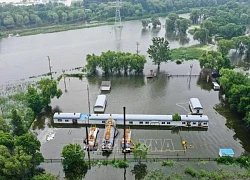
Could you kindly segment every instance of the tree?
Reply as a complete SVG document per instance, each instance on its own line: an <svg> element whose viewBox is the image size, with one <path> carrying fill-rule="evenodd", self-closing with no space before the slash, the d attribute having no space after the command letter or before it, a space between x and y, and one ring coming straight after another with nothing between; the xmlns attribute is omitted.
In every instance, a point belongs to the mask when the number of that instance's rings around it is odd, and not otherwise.
<svg viewBox="0 0 250 180"><path fill-rule="evenodd" d="M181 19L180 21L179 30L180 34L186 34L186 32L188 28L191 23L190 24L190 20L186 19Z"/></svg>
<svg viewBox="0 0 250 180"><path fill-rule="evenodd" d="M208 30L204 28L199 28L201 29L196 29L196 30L193 37L195 40L199 40L201 45L207 44L208 40L209 34Z"/></svg>
<svg viewBox="0 0 250 180"><path fill-rule="evenodd" d="M209 69L214 70L214 69L219 70L223 68L231 68L231 63L229 59L225 57L223 57L221 53L217 51L210 51L206 53L203 53L201 57L199 59L201 68L205 68Z"/></svg>
<svg viewBox="0 0 250 180"><path fill-rule="evenodd" d="M209 20L205 20L201 25L201 27L207 29L208 31L209 36L211 37L211 36L216 34L217 33L217 29L216 24Z"/></svg>
<svg viewBox="0 0 250 180"><path fill-rule="evenodd" d="M32 176L32 180L57 180L57 177L51 174L45 173L47 174L43 174L35 175L33 178Z"/></svg>
<svg viewBox="0 0 250 180"><path fill-rule="evenodd" d="M12 125L13 135L15 135L19 136L25 133L22 120L21 116L18 114L17 110L13 109L15 110L12 110L11 125Z"/></svg>
<svg viewBox="0 0 250 180"><path fill-rule="evenodd" d="M0 131L7 132L8 132L10 131L10 127L8 123L7 125L7 123L1 116L0 118Z"/></svg>
<svg viewBox="0 0 250 180"><path fill-rule="evenodd" d="M147 148L146 144L141 143L137 143L135 149L133 151L134 159L139 161L140 164L141 162L142 159L146 159L148 151L148 146Z"/></svg>
<svg viewBox="0 0 250 180"><path fill-rule="evenodd" d="M217 44L218 44L218 49L222 54L223 56L227 56L229 51L229 50L234 48L233 43L233 41L232 40L228 40L222 39L223 40L219 40Z"/></svg>
<svg viewBox="0 0 250 180"><path fill-rule="evenodd" d="M24 152L32 156L32 160L31 160L33 167L32 171L34 171L34 168L39 165L44 160L42 154L39 152L40 150L41 145L39 140L31 134L24 134L16 138L15 142L15 146L23 147L21 148L25 151Z"/></svg>
<svg viewBox="0 0 250 180"><path fill-rule="evenodd" d="M0 131L0 145L3 145L11 150L13 150L14 144L13 138L12 138L11 134L6 132Z"/></svg>
<svg viewBox="0 0 250 180"><path fill-rule="evenodd" d="M153 17L152 16L151 21L153 28L155 28L159 25L161 25L161 23L158 17Z"/></svg>
<svg viewBox="0 0 250 180"><path fill-rule="evenodd" d="M160 68L160 64L163 62L167 62L170 58L170 53L169 42L162 37L163 38L157 37L155 37L152 39L153 45L150 45L147 52L148 53L150 58L153 60L154 64L158 65L158 71Z"/></svg>
<svg viewBox="0 0 250 180"><path fill-rule="evenodd" d="M55 80L51 80L51 79L46 78L41 80L38 83L38 87L41 91L41 96L43 104L45 107L49 105L51 103L51 99L55 97L59 98L62 94L62 91L61 90L57 88L57 82Z"/></svg>
<svg viewBox="0 0 250 180"><path fill-rule="evenodd" d="M148 19L144 19L143 18L142 23L143 28L146 28L148 25L150 21Z"/></svg>
<svg viewBox="0 0 250 180"><path fill-rule="evenodd" d="M26 95L26 99L28 104L28 107L32 109L36 115L40 113L44 107L46 105L44 104L43 103L42 98L34 87L28 87L28 91Z"/></svg>
<svg viewBox="0 0 250 180"><path fill-rule="evenodd" d="M196 10L192 10L190 14L190 20L191 20L193 24L198 24L199 22L200 14L200 10L194 9Z"/></svg>
<svg viewBox="0 0 250 180"><path fill-rule="evenodd" d="M78 144L70 144L65 146L64 145L61 156L63 157L62 163L66 178L71 180L75 180L82 179L85 175L87 173L88 167L84 159L85 155L84 151L82 150L80 145Z"/></svg>

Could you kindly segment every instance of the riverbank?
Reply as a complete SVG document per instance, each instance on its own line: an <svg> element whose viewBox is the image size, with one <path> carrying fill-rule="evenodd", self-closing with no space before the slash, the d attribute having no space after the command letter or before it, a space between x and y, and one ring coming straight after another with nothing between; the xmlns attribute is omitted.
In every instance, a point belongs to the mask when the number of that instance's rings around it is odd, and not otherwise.
<svg viewBox="0 0 250 180"><path fill-rule="evenodd" d="M20 29L9 30L7 31L3 31L0 37L2 36L3 38L7 37L18 36L26 36L39 34L52 33L79 29L96 27L106 25L113 25L115 20L113 19L115 18L111 18L106 21L93 21L90 23L86 23L82 24L82 22L78 22L70 24L60 24L52 25L37 27L28 27ZM151 14L147 14L149 15L146 15L138 17L125 17L121 20L125 21L138 20L142 19L151 18L154 15ZM166 17L170 12L166 13L163 13L153 14L157 17ZM189 10L181 10L174 12L177 14L183 14L188 13L191 11Z"/></svg>
<svg viewBox="0 0 250 180"><path fill-rule="evenodd" d="M80 23L74 24L69 24L57 25L41 27L32 28L24 29L11 30L11 31L4 32L3 37L21 36L26 36L39 34L52 33L64 31L73 30L79 29L96 27L106 25L111 25L114 23L110 22L97 22L99 23L93 22L95 23L85 24L78 24Z"/></svg>

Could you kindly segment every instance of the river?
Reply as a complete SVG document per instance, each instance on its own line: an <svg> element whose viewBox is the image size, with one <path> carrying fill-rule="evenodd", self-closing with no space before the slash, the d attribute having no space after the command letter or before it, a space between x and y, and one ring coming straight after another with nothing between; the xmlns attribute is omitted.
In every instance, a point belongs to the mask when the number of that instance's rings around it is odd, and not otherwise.
<svg viewBox="0 0 250 180"><path fill-rule="evenodd" d="M193 65L192 74L199 74L200 70L199 61L187 61L180 65L173 62L166 63L161 65L161 72L158 77L148 80L143 76L136 77L84 78L80 80L73 78L66 78L66 83L68 92L63 94L61 98L52 100L52 107L61 109L64 112L88 112L87 93L86 88L88 84L90 88L90 102L92 107L98 94L101 81L105 79L112 81L112 90L107 96L108 102L106 113L121 113L124 106L127 108L127 113L144 114L172 114L176 112L183 114L187 113L189 98L194 97L199 98L210 120L208 131L202 131L182 130L177 133L174 129L170 130L153 130L133 129L132 138L137 142L152 139L168 140L167 147L173 150L179 150L182 148L180 139L185 139L192 148L188 149L186 154L176 152L161 154L162 156L173 155L171 156L181 155L191 157L214 157L218 155L218 148L233 148L237 156L244 152L250 152L249 132L245 130L240 118L230 112L221 100L221 94L217 91L213 91L210 86L201 82L197 76L190 79L186 77L179 77L167 78L165 73L178 74L188 74L190 70L190 65ZM123 23L123 28L120 36L116 34L112 26L105 26L48 34L44 34L22 37L13 37L0 40L0 84L12 83L19 82L23 79L41 74L48 73L48 64L47 55L51 60L52 71L60 74L63 69L69 70L76 67L83 67L86 63L85 58L87 54L95 53L96 54L109 50L117 51L136 52L136 43L140 42L139 49L141 54L147 57L144 73L147 74L151 69L156 70L157 66L153 65L146 52L151 42L152 37L158 36L163 37L166 35L164 27L157 30L147 29L142 29L141 21L129 21ZM50 128L51 124L48 119L35 124L35 129L42 144L41 151L45 158L60 158L60 153L64 145L73 142L81 142L86 132L81 128ZM183 46L188 46L198 44L198 41L193 40L189 33L187 37L190 41L183 42L167 37L170 44L170 48L177 48ZM49 132L56 134L54 139L46 142L46 137ZM58 86L64 91L64 85L62 80ZM214 109L216 106L220 110L221 115ZM151 143L152 152L156 149ZM164 24L164 18L161 18L162 24ZM103 128L99 133L103 135ZM100 157L97 153L94 157Z"/></svg>

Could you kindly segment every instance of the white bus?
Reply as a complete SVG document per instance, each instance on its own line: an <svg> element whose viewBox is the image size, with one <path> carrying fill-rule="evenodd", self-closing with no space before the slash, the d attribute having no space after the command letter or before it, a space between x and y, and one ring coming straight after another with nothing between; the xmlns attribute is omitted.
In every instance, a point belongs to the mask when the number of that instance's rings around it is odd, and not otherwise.
<svg viewBox="0 0 250 180"><path fill-rule="evenodd" d="M191 98L189 102L189 105L191 112L192 115L202 115L203 113L203 107L202 107L200 102L198 98Z"/></svg>
<svg viewBox="0 0 250 180"><path fill-rule="evenodd" d="M97 113L104 113L105 111L106 106L107 102L106 99L106 95L98 95L94 108L94 112Z"/></svg>

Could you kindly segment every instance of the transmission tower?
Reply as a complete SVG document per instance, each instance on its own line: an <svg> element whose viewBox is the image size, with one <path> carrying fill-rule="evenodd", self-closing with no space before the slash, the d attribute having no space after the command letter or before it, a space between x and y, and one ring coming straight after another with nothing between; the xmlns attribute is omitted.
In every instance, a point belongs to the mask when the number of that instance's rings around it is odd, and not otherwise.
<svg viewBox="0 0 250 180"><path fill-rule="evenodd" d="M121 19L120 13L121 3L122 0L116 0L116 8L115 23L115 28L122 28Z"/></svg>

